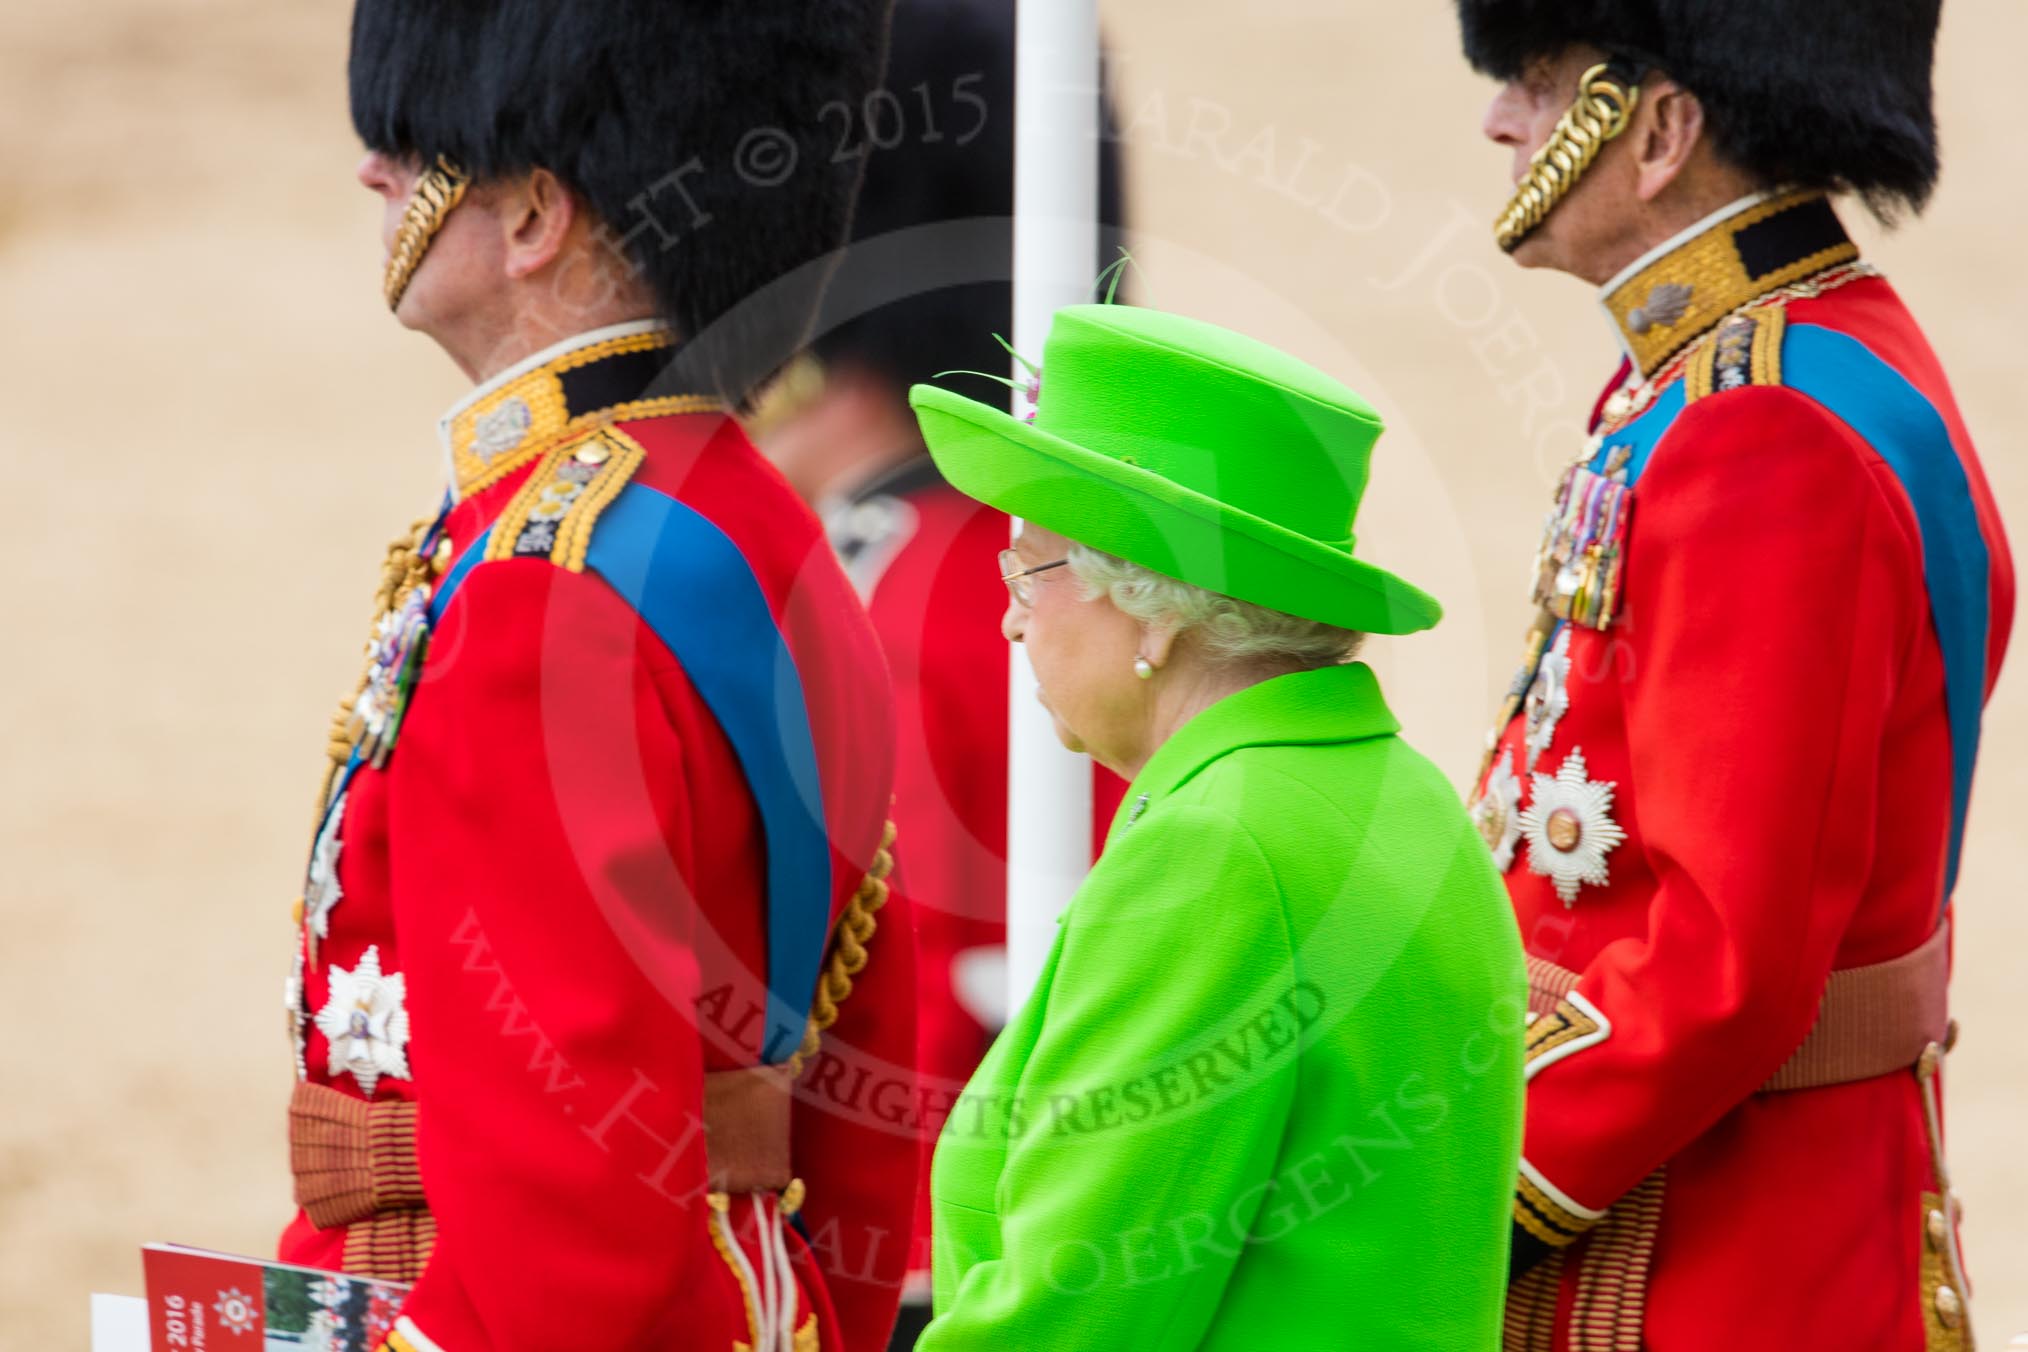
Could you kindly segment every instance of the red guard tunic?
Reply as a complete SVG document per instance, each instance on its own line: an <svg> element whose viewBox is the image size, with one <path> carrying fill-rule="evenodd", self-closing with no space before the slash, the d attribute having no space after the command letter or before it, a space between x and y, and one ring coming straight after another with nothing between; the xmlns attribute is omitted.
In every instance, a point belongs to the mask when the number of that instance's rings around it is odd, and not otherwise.
<svg viewBox="0 0 2028 1352"><path fill-rule="evenodd" d="M901 881L917 904L919 1057L923 1088L924 1165L947 1116L1005 1018L993 1018L989 976L1004 964L1007 802L1008 645L999 625L1007 598L996 561L1011 539L1007 516L955 492L923 454L862 485L851 499L825 512L832 540L865 602L893 674L898 715L894 820L907 843ZM1117 775L1094 766L1094 853L1110 824L1127 786ZM927 1303L930 1241L926 1172L911 1251L914 1296Z"/></svg>
<svg viewBox="0 0 2028 1352"><path fill-rule="evenodd" d="M284 1260L416 1282L393 1345L412 1348L731 1349L757 1343L763 1305L788 1324L796 1350L883 1347L900 1286L918 1166L913 1131L876 1113L799 1092L790 1128L801 1215L777 1226L774 1194L712 1198L706 1171L742 1143L705 1139L705 1075L787 1059L815 980L781 998L782 944L816 956L874 861L890 799L892 717L887 678L872 630L812 516L727 417L702 399L642 395L669 357L667 339L643 325L575 339L490 383L446 419L454 501L425 550L441 608L426 643L404 653L399 613L379 630L381 670L362 707L367 750L390 744L342 779L313 856L290 1002L303 1081L356 1101L371 1149L352 1162L318 1144L338 1128L292 1121L299 1201L315 1197L324 1226L299 1212L279 1246ZM877 1084L859 1103L914 1099L912 928L897 896L806 1080L849 1067ZM783 866L775 817L800 810L819 841L807 932L788 933L769 880ZM785 787L758 778L746 744L773 728L807 728L808 775ZM630 502L662 512L639 577L600 552ZM752 657L769 728L740 728L711 686ZM702 636L687 663L666 642L668 612Z"/></svg>
<svg viewBox="0 0 2028 1352"><path fill-rule="evenodd" d="M1913 1054L1889 1072L1796 1089L1766 1088L1813 1031L1867 1041L1824 1002L1833 975L1921 951L1944 921L1981 710L2007 644L2015 584L1993 499L1937 361L1890 285L1862 264L1821 195L1745 201L1607 288L1631 358L1601 408L1587 456L1565 479L1538 564L1539 623L1475 799L1475 816L1506 873L1535 982L1524 1156L1516 1203L1516 1258L1550 1254L1515 1282L1506 1345L1516 1349L1943 1348L1967 1337L1955 1237Z"/></svg>

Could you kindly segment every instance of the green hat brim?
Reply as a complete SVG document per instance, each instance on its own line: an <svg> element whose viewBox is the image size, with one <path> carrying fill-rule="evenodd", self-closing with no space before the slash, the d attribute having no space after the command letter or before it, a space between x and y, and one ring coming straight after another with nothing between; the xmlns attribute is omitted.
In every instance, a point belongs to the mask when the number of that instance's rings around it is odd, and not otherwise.
<svg viewBox="0 0 2028 1352"><path fill-rule="evenodd" d="M1207 590L1297 616L1366 633L1401 635L1429 629L1441 619L1442 608L1434 598L1392 573L1136 466L1078 446L986 404L938 387L917 385L910 394L930 454L949 483L967 496L1071 539Z"/></svg>

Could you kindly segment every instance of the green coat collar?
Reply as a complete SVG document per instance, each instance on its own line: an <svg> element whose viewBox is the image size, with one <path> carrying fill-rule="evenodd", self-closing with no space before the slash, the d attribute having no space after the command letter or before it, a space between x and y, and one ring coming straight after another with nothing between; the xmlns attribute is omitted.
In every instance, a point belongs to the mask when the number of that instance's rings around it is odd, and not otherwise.
<svg viewBox="0 0 2028 1352"><path fill-rule="evenodd" d="M1159 747L1130 786L1111 830L1116 833L1156 802L1177 790L1208 764L1233 751L1247 746L1339 743L1395 735L1402 729L1387 705L1372 670L1363 663L1351 663L1280 676L1239 691L1200 713Z"/></svg>

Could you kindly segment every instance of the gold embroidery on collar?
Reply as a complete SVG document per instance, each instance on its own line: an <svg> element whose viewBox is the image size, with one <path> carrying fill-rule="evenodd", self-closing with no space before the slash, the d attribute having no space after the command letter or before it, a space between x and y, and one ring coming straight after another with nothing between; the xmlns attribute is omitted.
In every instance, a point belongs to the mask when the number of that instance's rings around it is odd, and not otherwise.
<svg viewBox="0 0 2028 1352"><path fill-rule="evenodd" d="M1725 220L1648 265L1608 294L1604 303L1621 330L1628 349L1642 375L1651 375L1730 313L1764 295L1858 257L1858 247L1846 239L1758 277L1750 277L1736 242L1742 232L1788 211L1823 198L1820 192L1797 192L1773 199Z"/></svg>
<svg viewBox="0 0 2028 1352"><path fill-rule="evenodd" d="M593 409L568 408L562 377L567 373L612 357L672 346L672 340L665 332L650 332L605 340L572 350L551 363L521 375L455 415L450 431L451 456L457 496L463 499L509 476L563 440L611 422L722 409L722 401L707 395L682 395L645 398Z"/></svg>

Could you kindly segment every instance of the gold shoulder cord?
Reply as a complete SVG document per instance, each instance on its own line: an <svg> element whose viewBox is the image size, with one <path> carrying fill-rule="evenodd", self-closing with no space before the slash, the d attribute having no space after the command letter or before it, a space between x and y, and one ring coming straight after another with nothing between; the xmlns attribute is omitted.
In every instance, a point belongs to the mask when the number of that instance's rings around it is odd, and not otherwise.
<svg viewBox="0 0 2028 1352"><path fill-rule="evenodd" d="M441 155L433 166L420 177L408 203L389 256L383 287L389 310L396 310L431 243L469 187L470 177Z"/></svg>
<svg viewBox="0 0 2028 1352"><path fill-rule="evenodd" d="M1571 192L1607 144L1625 132L1639 99L1639 85L1614 74L1608 62L1590 68L1580 81L1580 94L1532 161L1515 194L1495 225L1501 250L1512 253Z"/></svg>
<svg viewBox="0 0 2028 1352"><path fill-rule="evenodd" d="M893 867L892 848L897 830L892 822L885 823L879 848L855 895L839 919L815 993L803 1043L787 1062L789 1077L796 1078L821 1046L821 1035L839 1018L839 1005L853 992L854 978L866 967L869 957L867 945L877 927L875 915L886 903L890 892L887 879Z"/></svg>

